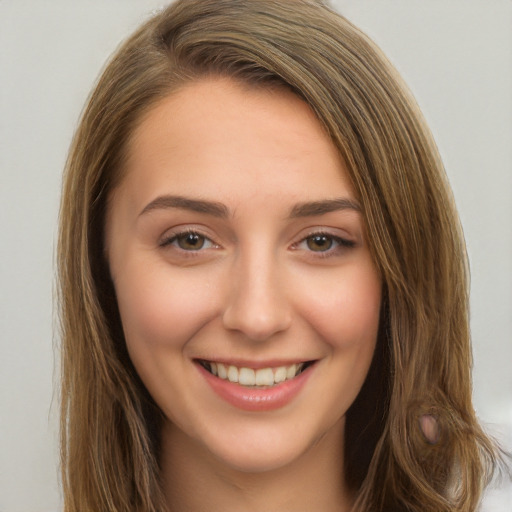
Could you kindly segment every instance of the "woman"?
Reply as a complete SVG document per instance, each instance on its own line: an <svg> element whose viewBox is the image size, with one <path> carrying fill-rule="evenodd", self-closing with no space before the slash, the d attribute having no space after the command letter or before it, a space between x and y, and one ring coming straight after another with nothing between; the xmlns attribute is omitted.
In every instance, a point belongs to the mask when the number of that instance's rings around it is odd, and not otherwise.
<svg viewBox="0 0 512 512"><path fill-rule="evenodd" d="M63 342L62 421L63 478L66 510L268 510L413 511L474 510L495 462L495 449L477 424L471 404L467 279L464 242L440 159L419 111L391 67L367 37L319 1L186 0L177 2L142 26L114 56L89 100L70 153L61 208L60 257Z"/></svg>

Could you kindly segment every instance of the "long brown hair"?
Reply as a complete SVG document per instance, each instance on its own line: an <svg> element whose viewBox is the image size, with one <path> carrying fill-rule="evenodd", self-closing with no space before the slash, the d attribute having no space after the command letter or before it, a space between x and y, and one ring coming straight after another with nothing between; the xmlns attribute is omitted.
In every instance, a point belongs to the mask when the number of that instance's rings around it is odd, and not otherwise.
<svg viewBox="0 0 512 512"><path fill-rule="evenodd" d="M309 104L341 153L362 207L371 250L384 282L383 314L377 348L368 378L347 417L345 470L348 482L358 497L354 511L474 511L496 460L496 450L478 425L471 403L471 355L468 322L468 277L464 239L438 152L416 104L383 54L365 35L319 0L180 0L145 23L114 55L91 95L71 147L64 180L58 252L62 335L61 433L63 486L66 511L120 511L161 512L167 508L161 494L158 461L160 412L138 378L126 350L115 297L104 252L104 225L109 196L122 178L123 161L131 133L152 106L179 87L208 75L226 76L256 87L287 87ZM425 416L435 419L438 435L434 442L423 435L418 422Z"/></svg>

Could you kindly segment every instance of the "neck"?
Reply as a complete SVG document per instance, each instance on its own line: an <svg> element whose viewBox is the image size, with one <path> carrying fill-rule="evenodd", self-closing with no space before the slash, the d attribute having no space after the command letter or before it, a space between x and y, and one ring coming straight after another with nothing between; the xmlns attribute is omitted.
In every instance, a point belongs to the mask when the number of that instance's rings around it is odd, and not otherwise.
<svg viewBox="0 0 512 512"><path fill-rule="evenodd" d="M164 490L171 512L223 512L231 510L278 512L320 510L324 512L345 512L350 510L352 500L344 484L343 457L343 421L336 425L304 453L291 463L273 470L254 473L244 472L228 466L210 452L201 444L170 423L164 425L162 440L162 469Z"/></svg>

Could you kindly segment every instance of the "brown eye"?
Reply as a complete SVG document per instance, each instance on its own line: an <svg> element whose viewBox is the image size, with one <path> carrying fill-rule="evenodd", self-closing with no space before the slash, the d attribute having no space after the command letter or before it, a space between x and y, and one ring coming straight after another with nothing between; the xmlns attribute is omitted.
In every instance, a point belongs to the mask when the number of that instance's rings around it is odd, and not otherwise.
<svg viewBox="0 0 512 512"><path fill-rule="evenodd" d="M187 251L194 251L202 249L205 245L206 239L205 237L197 233L184 233L184 234L177 235L175 239L178 246L180 248Z"/></svg>
<svg viewBox="0 0 512 512"><path fill-rule="evenodd" d="M331 236L319 234L314 236L308 237L306 241L308 249L315 252L322 252L327 251L332 248L334 242Z"/></svg>
<svg viewBox="0 0 512 512"><path fill-rule="evenodd" d="M193 252L201 252L208 249L212 249L218 247L210 238L204 235L199 232L186 230L182 232L176 233L162 240L159 245L163 248L173 248L180 251Z"/></svg>

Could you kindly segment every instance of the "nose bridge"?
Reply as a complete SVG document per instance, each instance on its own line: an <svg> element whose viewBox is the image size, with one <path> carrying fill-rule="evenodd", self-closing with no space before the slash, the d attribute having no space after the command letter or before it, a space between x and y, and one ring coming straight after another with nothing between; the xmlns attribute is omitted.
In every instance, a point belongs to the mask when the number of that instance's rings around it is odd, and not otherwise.
<svg viewBox="0 0 512 512"><path fill-rule="evenodd" d="M247 338L257 341L262 341L279 332L286 330L289 326L291 318L290 306L284 286L285 281L278 257L273 249L261 248L250 251L240 251L235 261L230 286L230 292L224 308L223 317L224 326L228 329L242 332Z"/></svg>

